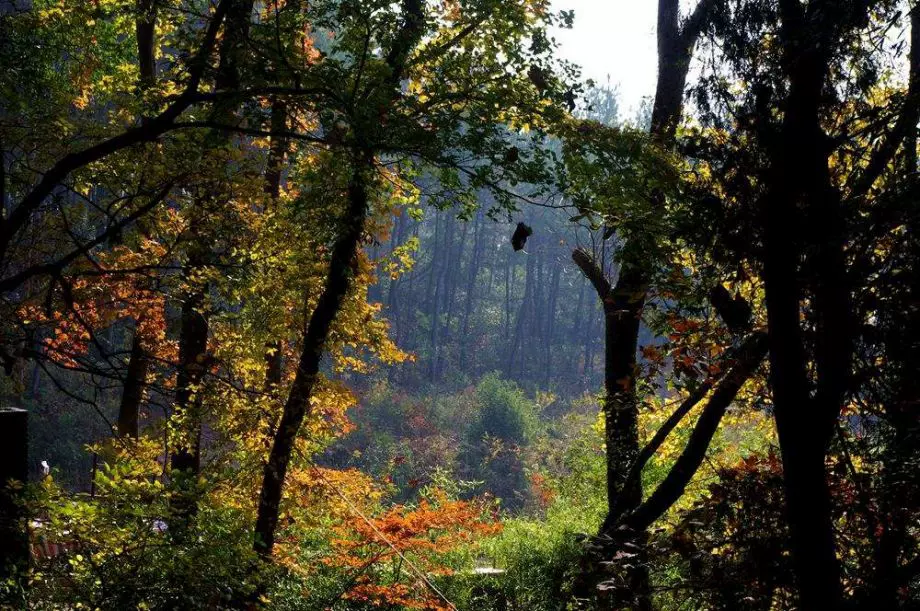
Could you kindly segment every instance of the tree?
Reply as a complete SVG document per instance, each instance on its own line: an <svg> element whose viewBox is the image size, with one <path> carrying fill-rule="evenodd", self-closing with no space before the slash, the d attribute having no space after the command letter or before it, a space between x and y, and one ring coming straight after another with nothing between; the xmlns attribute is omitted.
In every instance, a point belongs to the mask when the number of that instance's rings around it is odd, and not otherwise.
<svg viewBox="0 0 920 611"><path fill-rule="evenodd" d="M863 222L875 216L897 189L893 179L904 166L914 173L913 133L916 128L916 51L910 51L910 78L905 92L889 89L879 79L877 68L884 54L864 41L878 40L883 29L904 19L889 3L803 3L791 1L768 6L748 2L720 13L715 31L721 44L726 44L725 62L703 81L713 95L700 95L707 127L737 129L721 148L704 138L693 142L694 155L709 161L718 185L726 187L724 199L706 197L702 209L728 211L736 228L746 233L746 245L728 225L717 229L715 256L750 261L763 278L768 319L772 391L783 466L786 507L800 605L805 608L842 606L842 575L832 521L832 502L827 483L827 462L839 430L849 425L844 411L865 392L865 381L853 376L854 351L867 340L866 329L876 325L854 306L872 292L869 269L860 263L861 240L877 243L890 228ZM714 81L727 75L749 83L739 95L727 95ZM898 102L885 108L876 105L876 96ZM777 44L754 48L769 37ZM916 29L916 10L910 10L912 29ZM854 123L867 125L865 130L850 130Z"/></svg>
<svg viewBox="0 0 920 611"><path fill-rule="evenodd" d="M612 523L613 508L621 496L627 497L626 506L635 507L641 500L641 489L622 489L626 472L638 453L637 421L638 411L636 364L640 325L656 263L649 258L651 244L660 238L655 227L639 226L652 215L661 213L664 203L664 190L637 183L641 180L624 177L622 170L611 168L610 172L620 184L620 191L626 190L625 198L636 197L645 200L644 204L626 204L627 209L618 201L592 200L593 190L576 194L576 201L581 207L598 214L613 231L620 230L623 242L620 248L618 278L614 285L586 250L577 250L572 258L593 285L604 307L606 348L605 365L605 404L608 456L608 499L611 515L601 532L608 530ZM684 91L692 53L714 3L707 1L700 2L684 23L680 23L679 2L661 0L658 11L658 37L659 71L651 129L652 140L663 149L670 148L683 111ZM574 138L570 148L578 150L587 159L599 150L591 145L610 146L609 128L585 125L581 130L598 134L592 138ZM660 164L645 175L653 180L667 180L667 172ZM597 171L580 164L573 169L579 181ZM575 183L586 188L588 181Z"/></svg>
<svg viewBox="0 0 920 611"><path fill-rule="evenodd" d="M605 394L604 405L606 434L608 515L600 530L600 535L611 536L619 514L637 508L642 500L642 490L637 480L627 481L627 473L639 454L638 423L639 404L637 355L641 322L652 283L663 254L655 248L662 235L654 219L664 212L665 190L649 185L648 176L657 181L667 180L668 172L661 169L645 174L645 185L616 166L602 169L605 147L610 151L618 136L608 128L583 124L569 145L570 167L575 176L574 196L582 219L594 211L606 225L605 238L619 231L621 242L617 280L614 284L605 276L605 271L586 250L575 250L572 258L595 288L604 310L605 364ZM672 148L676 131L683 114L684 92L693 51L716 3L706 0L699 2L689 17L681 24L679 1L661 0L658 6L658 43L659 71L650 129L652 141L664 151ZM647 573L644 567L633 571L640 608L649 608ZM606 185L614 178L618 188L613 197L601 193L587 176L602 174L607 170ZM631 196L643 203L624 201Z"/></svg>
<svg viewBox="0 0 920 611"><path fill-rule="evenodd" d="M418 574L420 570L431 576L444 577L453 573L446 561L449 553L480 538L496 534L501 528L500 524L491 521L486 507L471 502L452 499L441 489L429 489L416 507L396 506L379 516L367 521L359 517L348 521L336 529L337 537L334 543L335 555L327 562L347 566L355 572L350 589L344 596L347 600L370 603L375 606L387 605L438 610L451 608L437 591L427 588L412 588L403 582L404 578L428 578ZM368 577L370 572L391 573L382 579Z"/></svg>

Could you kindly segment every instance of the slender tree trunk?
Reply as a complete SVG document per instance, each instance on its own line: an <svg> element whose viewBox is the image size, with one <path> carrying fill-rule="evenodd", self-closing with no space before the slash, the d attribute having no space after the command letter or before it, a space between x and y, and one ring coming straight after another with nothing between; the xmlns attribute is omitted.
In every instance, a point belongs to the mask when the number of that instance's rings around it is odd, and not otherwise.
<svg viewBox="0 0 920 611"><path fill-rule="evenodd" d="M197 477L200 470L202 385L209 359L207 348L209 321L205 306L208 287L193 286L182 303L179 342L179 362L176 386L176 407L184 414L182 445L175 449L170 459L172 474L179 483L179 493L174 503L178 517L183 521L193 515L197 506ZM254 0L232 0L227 13L225 32L220 44L218 69L215 78L215 88L220 91L232 91L240 87L240 70L253 12ZM193 220L192 232L195 239L186 268L187 277L206 266L211 255L203 239L205 219ZM237 112L238 102L231 99L214 106L210 118L219 123L231 121ZM211 134L214 148L226 144L228 137L225 132Z"/></svg>
<svg viewBox="0 0 920 611"><path fill-rule="evenodd" d="M321 360L332 325L353 282L352 262L357 255L369 207L369 198L366 171L374 162L369 154L361 161L365 167L356 164L348 188L348 210L343 222L343 230L333 247L328 276L324 289L310 318L295 379L275 435L269 458L264 468L255 532L255 550L265 556L271 556L279 516L283 485L293 452L297 434L308 411Z"/></svg>
<svg viewBox="0 0 920 611"><path fill-rule="evenodd" d="M537 319L537 296L540 284L539 269L540 259L539 250L531 246L532 254L528 255L528 263L526 268L525 293L521 306L523 314L522 323L516 331L516 343L519 349L520 359L520 366L518 372L518 380L524 381L528 357L535 349L539 351L539 325Z"/></svg>
<svg viewBox="0 0 920 611"><path fill-rule="evenodd" d="M549 388L553 369L552 364L552 351L555 337L556 317L557 303L561 277L561 266L558 262L553 266L552 279L550 285L549 296L548 313L544 338L543 381L544 388Z"/></svg>
<svg viewBox="0 0 920 611"><path fill-rule="evenodd" d="M506 342L510 339L511 311L511 288L514 271L514 267L512 264L511 251L508 251L506 262L505 271L504 304L502 335L504 341Z"/></svg>
<svg viewBox="0 0 920 611"><path fill-rule="evenodd" d="M608 343L605 354L605 379L612 381L607 387L608 421L631 428L637 420L636 373L636 357L641 319L644 310L649 283L646 271L636 265L642 259L643 244L629 242L625 245L618 279L605 302L605 327ZM651 128L653 137L666 146L670 146L682 113L684 92L692 52L707 14L713 3L707 0L701 1L681 31L678 0L659 0L658 17L658 43L659 69ZM617 453L623 453L622 457L615 456L608 460L608 476L617 477L621 469L609 465L619 463L619 459L637 450L632 442L620 449L613 449ZM614 507L617 482L608 480L608 505ZM631 432L623 435L633 438Z"/></svg>
<svg viewBox="0 0 920 611"><path fill-rule="evenodd" d="M413 339L415 334L404 335L404 330L411 327L405 316L415 314L415 309L411 302L413 294L417 273L414 269L408 271L408 278L401 277L391 281L388 294L388 305L393 326L393 339L396 345L403 347ZM406 241L406 234L409 230L409 220L405 212L398 217L397 225L398 233L396 245L403 245ZM390 384L396 384L399 373L399 367L391 366L388 371L387 378ZM417 238L419 227L417 222L412 230L412 236Z"/></svg>
<svg viewBox="0 0 920 611"><path fill-rule="evenodd" d="M135 22L139 71L141 79L141 88L145 89L153 85L156 79L155 34L157 11L157 0L137 0L136 5L138 16Z"/></svg>
<svg viewBox="0 0 920 611"><path fill-rule="evenodd" d="M629 241L624 245L618 280L612 287L593 260L588 266L577 250L573 256L592 281L604 306L605 340L605 396L608 515L601 527L601 534L616 538L608 529L614 522L618 496L625 495L621 505L636 507L641 500L641 487L633 486L626 490L621 489L631 463L638 454L638 410L636 357L640 326L650 282L647 271L638 264L646 259L643 255L644 245L636 241ZM651 126L652 135L662 146L670 147L683 110L684 91L692 52L710 10L715 0L701 0L682 28L680 21L680 0L659 0L657 33L659 68ZM635 606L642 610L651 608L647 569L631 570L627 576L634 593L632 597ZM634 534L631 543L643 550L646 536L644 531Z"/></svg>
<svg viewBox="0 0 920 611"><path fill-rule="evenodd" d="M545 276L546 272L544 263L545 255L545 249L535 244L536 247L531 255L536 257L535 266L535 276L531 298L530 332L527 334L531 341L531 350L522 352L521 380L537 381L542 377L538 371L530 371L533 364L539 366L543 357L543 347L545 338L546 302L545 296L547 285ZM530 355L527 364L524 360ZM528 375L524 377L527 370Z"/></svg>
<svg viewBox="0 0 920 611"><path fill-rule="evenodd" d="M403 329L411 327L412 319L420 309L411 302L411 296L414 296L417 286L420 281L419 274L414 271L408 276L408 285L405 292L407 297L405 307L401 307L402 319L399 327ZM409 334L405 340L409 348L417 348L416 334ZM412 234L414 239L418 239L421 229L421 223L415 223Z"/></svg>
<svg viewBox="0 0 920 611"><path fill-rule="evenodd" d="M149 360L138 334L138 325L136 321L133 332L131 348L124 386L117 419L117 433L119 437L137 438L139 434L139 410L143 399L145 382L149 366ZM155 40L157 9L155 0L137 0L136 6L138 14L135 24L137 44L139 73L141 78L139 90L143 91L154 85L156 81Z"/></svg>
<svg viewBox="0 0 920 611"><path fill-rule="evenodd" d="M270 199L270 207L276 207L281 193L282 177L288 144L287 139L276 135L272 135L265 176L264 190ZM280 340L270 342L266 345L265 360L266 369L265 392L269 394L274 394L282 382L283 362L282 342ZM286 104L282 101L276 99L272 105L270 121L272 134L276 134L286 131L287 127L288 112Z"/></svg>
<svg viewBox="0 0 920 611"><path fill-rule="evenodd" d="M608 458L608 504L611 510L615 504L620 478L624 475L623 466L630 463L638 451L636 424L638 420L636 389L636 356L642 314L644 310L649 283L646 271L636 266L642 259L642 244L630 242L625 245L618 280L608 293L602 296L605 316L605 377L608 453L613 452ZM682 112L684 91L691 54L698 32L681 32L679 24L679 0L659 0L658 21L658 45L659 65L657 86L652 118L652 136L670 146ZM641 499L641 491L627 491L635 504ZM626 427L622 433L616 431L619 426Z"/></svg>
<svg viewBox="0 0 920 611"><path fill-rule="evenodd" d="M525 275L525 285L524 294L518 312L515 323L515 330L510 344L508 357L506 363L506 377L511 378L514 372L514 367L519 349L522 353L525 348L522 344L528 317L528 307L530 304L532 289L532 280L534 264L534 257L528 256Z"/></svg>
<svg viewBox="0 0 920 611"><path fill-rule="evenodd" d="M582 376L587 384L591 384L591 379L594 374L594 357L596 317L595 307L588 307L587 320L583 330L584 346Z"/></svg>
<svg viewBox="0 0 920 611"><path fill-rule="evenodd" d="M904 282L907 307L900 332L891 339L886 351L892 362L901 363L895 395L886 409L885 418L892 430L892 437L882 459L882 473L881 526L883 530L875 551L875 585L870 589L868 609L897 609L900 585L897 579L908 532L913 490L911 484L917 481L913 468L920 453L920 414L917 409L920 404L920 376L916 376L916 364L920 362L920 205L914 201L912 213L907 215L908 261ZM911 91L920 90L920 8L914 8L911 14ZM917 114L910 118L911 129L905 140L903 176L910 179L917 170Z"/></svg>
<svg viewBox="0 0 920 611"><path fill-rule="evenodd" d="M497 260L490 260L489 264L484 265L488 272L488 281L482 294L482 295L487 296L492 294L493 286L496 280L497 274L496 275ZM493 224L489 223L484 225L480 230L484 232L483 239L484 249L487 250L493 245L490 239L489 230Z"/></svg>
<svg viewBox="0 0 920 611"><path fill-rule="evenodd" d="M773 159L769 189L763 207L765 234L764 277L771 369L770 380L783 467L787 513L800 605L803 609L838 608L842 600L839 566L831 521L831 501L826 479L825 456L841 405L833 406L842 397L840 359L848 360L846 331L826 308L834 308L848 313L846 284L832 289L819 279L815 299L817 314L816 366L819 381L817 394L812 397L808 375L805 339L800 324L802 292L800 261L805 241L814 238L799 234L790 236L789 227L796 225L802 203L810 204L813 211L839 206L825 200L831 196L826 181L828 160L818 113L828 68L823 52L806 25L802 6L796 1L783 4L780 37L786 57L790 87L784 110L781 147ZM820 242L816 258L831 282L841 282L840 271L831 252L838 247L835 227L816 239ZM845 292L841 303L828 303L829 295ZM843 221L841 216L822 219L830 225ZM842 335L832 340L828 335L831 328ZM833 344L842 354L827 354Z"/></svg>
<svg viewBox="0 0 920 611"><path fill-rule="evenodd" d="M419 309L414 299L416 288L420 275L420 270L417 265L404 277L400 279L398 285L391 291L393 299L393 306L396 312L395 317L397 321L395 341L401 346L409 348L415 348L414 340L417 334L403 332L412 329L411 318L416 316ZM419 236L421 223L415 222L411 230L411 237L418 240Z"/></svg>
<svg viewBox="0 0 920 611"><path fill-rule="evenodd" d="M445 270L445 292L447 307L443 329L441 344L445 346L450 345L453 336L452 327L457 290L461 273L463 256L465 249L469 226L469 222L462 222L462 228L455 255L447 260L454 262ZM437 369L438 377L444 372L445 351L442 347L439 353Z"/></svg>
<svg viewBox="0 0 920 611"><path fill-rule="evenodd" d="M370 206L369 182L375 169L374 150L357 134L347 195L347 210L342 221L342 230L333 245L326 283L307 326L297 371L275 435L269 457L264 468L253 541L254 550L267 560L272 554L280 512L284 482L299 430L308 412L322 357L334 322L353 283L353 262L358 253ZM396 95L410 53L423 35L425 10L422 0L403 0L403 23L386 58L391 73L384 83L380 83L392 96Z"/></svg>
<svg viewBox="0 0 920 611"><path fill-rule="evenodd" d="M578 338L583 325L583 307L585 292L585 286L582 282L579 288L578 298L576 302L575 311L573 317L573 323L568 337L573 338ZM580 352L581 345L573 340L572 344L573 348L573 352L571 360L571 375L577 380L583 373L579 369L578 352Z"/></svg>
<svg viewBox="0 0 920 611"><path fill-rule="evenodd" d="M461 372L467 372L467 355L469 347L469 324L476 295L476 280L480 269L482 238L482 212L478 211L476 216L474 230L474 241L472 258L468 270L465 302L461 326L459 366Z"/></svg>
<svg viewBox="0 0 920 611"><path fill-rule="evenodd" d="M606 438L608 458L608 500L615 504L618 493L628 496L627 506L635 506L641 499L641 489L619 490L626 470L638 453L638 399L636 393L636 353L641 313L645 300L630 301L631 295L618 294L616 288L609 296L604 298L605 347L605 367L604 371L605 387ZM627 281L626 286L632 288L632 283Z"/></svg>
<svg viewBox="0 0 920 611"><path fill-rule="evenodd" d="M399 346L402 327L397 289L398 290L400 283L400 278L390 278L387 294L387 305L388 315L391 322L394 341ZM405 233L407 224L406 219L407 214L404 212L397 216L394 229L391 238L390 251L393 252L405 242Z"/></svg>
<svg viewBox="0 0 920 611"><path fill-rule="evenodd" d="M617 295L616 288L611 285L603 270L586 251L579 249L573 252L573 260L595 288L604 313L605 349L605 362L604 373L605 395L604 402L608 513L608 521L614 514L614 506L622 506L629 512L641 503L641 488L636 486L624 491L623 486L630 468L639 453L638 410L634 389L628 386L635 378L635 349L630 349L638 334L639 320L635 309L624 308L624 300Z"/></svg>
<svg viewBox="0 0 920 611"><path fill-rule="evenodd" d="M443 253L445 249L444 245L438 242L441 231L440 212L436 214L434 244L429 282L429 294L431 298L429 314L430 323L429 336L429 380L434 382L436 378L437 353L439 349L438 340L441 293L442 278L441 267L438 263L438 253ZM448 244L449 234L447 226L448 221L445 220L444 236L443 240L444 244Z"/></svg>
<svg viewBox="0 0 920 611"><path fill-rule="evenodd" d="M194 514L197 506L197 495L195 491L200 464L202 384L207 365L208 320L203 311L204 294L198 289L194 289L186 296L181 309L179 348L179 368L176 383L176 408L181 411L183 424L180 445L173 449L170 459L171 473L179 491L173 502L174 511L180 522L185 522ZM173 532L181 532L182 528L175 528Z"/></svg>

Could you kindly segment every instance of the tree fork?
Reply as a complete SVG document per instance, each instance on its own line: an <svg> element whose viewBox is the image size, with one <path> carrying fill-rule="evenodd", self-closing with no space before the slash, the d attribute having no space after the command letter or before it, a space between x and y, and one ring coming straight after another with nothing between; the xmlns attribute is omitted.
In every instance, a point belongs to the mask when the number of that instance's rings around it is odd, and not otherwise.
<svg viewBox="0 0 920 611"><path fill-rule="evenodd" d="M761 331L748 337L739 349L737 361L713 392L697 422L686 446L665 478L648 499L626 517L623 523L635 531L643 531L648 528L668 510L682 495L686 487L701 465L711 442L727 409L743 386L763 360L767 352L767 335Z"/></svg>

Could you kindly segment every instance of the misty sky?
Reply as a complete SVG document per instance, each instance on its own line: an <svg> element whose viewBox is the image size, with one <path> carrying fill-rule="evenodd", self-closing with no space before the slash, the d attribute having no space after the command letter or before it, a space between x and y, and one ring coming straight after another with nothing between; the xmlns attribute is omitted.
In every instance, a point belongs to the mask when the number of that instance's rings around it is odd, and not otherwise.
<svg viewBox="0 0 920 611"><path fill-rule="evenodd" d="M654 94L657 66L655 25L658 3L654 0L553 0L554 10L575 10L574 29L557 31L563 57L582 65L584 77L603 83L609 80L612 85L619 85L622 115L631 116L643 98Z"/></svg>

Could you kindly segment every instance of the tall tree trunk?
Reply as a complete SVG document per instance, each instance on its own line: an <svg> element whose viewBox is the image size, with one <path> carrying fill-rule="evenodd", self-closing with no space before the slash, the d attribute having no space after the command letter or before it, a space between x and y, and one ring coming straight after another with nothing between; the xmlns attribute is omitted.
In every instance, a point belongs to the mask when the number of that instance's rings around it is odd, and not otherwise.
<svg viewBox="0 0 920 611"><path fill-rule="evenodd" d="M920 378L916 374L916 364L920 362L920 205L914 201L912 210L907 214L908 262L905 281L907 309L900 332L892 338L893 346L887 346L890 360L901 364L898 387L892 404L886 408L886 419L892 429L892 439L882 459L882 491L881 510L883 531L876 548L875 584L867 608L892 609L897 608L900 585L895 576L899 573L901 564L900 558L907 538L911 488L911 482L917 481L912 468L920 452L920 414L917 409L920 404ZM915 100L920 93L920 7L916 6L910 12L911 37L908 97ZM920 110L919 105L906 111L905 123L910 126L906 131L901 171L903 179L911 179L917 171L917 127Z"/></svg>
<svg viewBox="0 0 920 611"><path fill-rule="evenodd" d="M607 531L615 521L618 499L621 506L637 507L641 501L641 488L637 485L622 489L630 465L638 454L638 411L636 355L642 314L644 310L650 283L648 271L642 267L644 244L631 240L624 245L617 283L612 287L603 272L585 252L576 250L573 257L595 286L603 305L605 330L605 435L606 445L608 514L601 527L601 534L616 540L615 533ZM683 111L684 91L693 48L716 0L701 0L682 28L680 22L680 0L659 0L657 30L659 68L651 127L652 136L661 146L670 147ZM647 570L640 567L629 570L627 577L632 591L629 603L643 610L651 608ZM646 535L644 531L634 533L630 544L644 550Z"/></svg>
<svg viewBox="0 0 920 611"><path fill-rule="evenodd" d="M534 248L533 255L536 259L535 264L535 278L531 298L530 332L527 334L531 341L531 350L522 352L521 380L537 381L541 376L535 371L530 371L533 364L539 365L542 361L543 349L543 344L545 337L546 302L545 293L547 289L545 264L545 250L541 245ZM529 363L525 363L525 359L530 356ZM525 378L525 370L528 374Z"/></svg>
<svg viewBox="0 0 920 611"><path fill-rule="evenodd" d="M144 391L150 360L144 348L136 326L135 325L124 387L117 419L117 432L119 437L137 438L139 434L139 411L144 395Z"/></svg>
<svg viewBox="0 0 920 611"><path fill-rule="evenodd" d="M138 325L136 321L132 336L132 343L123 391L117 419L117 433L119 437L137 438L139 434L139 410L143 398L145 381L149 366L149 359L143 348L138 332ZM155 40L157 11L156 0L137 0L136 7L138 15L135 23L140 81L139 89L143 91L154 85L156 81Z"/></svg>
<svg viewBox="0 0 920 611"><path fill-rule="evenodd" d="M627 490L621 489L631 466L639 454L638 413L634 390L624 385L633 383L635 372L635 351L628 342L623 341L624 335L630 338L638 336L639 319L630 309L621 310L622 303L603 271L585 250L578 249L573 252L573 260L595 288L604 312L605 350L605 361L604 374L605 394L603 408L605 416L605 429L608 517L614 515L614 506L622 506L629 512L641 503L641 488L634 486Z"/></svg>
<svg viewBox="0 0 920 611"><path fill-rule="evenodd" d="M583 326L583 307L586 288L584 283L580 283L578 298L576 302L575 311L573 318L573 322L569 337L573 338L577 338L579 333ZM578 351L574 351L572 360L572 374L576 379L583 373L579 371L577 353ZM579 343L573 342L573 348L577 350L581 347Z"/></svg>
<svg viewBox="0 0 920 611"><path fill-rule="evenodd" d="M638 419L636 389L636 357L641 319L649 287L648 272L640 267L642 244L632 241L625 243L619 276L615 286L604 297L606 351L605 374L607 398L605 402L608 426L621 424L628 429L621 434L608 431L609 441L624 441L623 445L607 446L614 454L608 457L608 506L611 511L615 505L619 479L624 472L622 459L634 457L638 449L636 423ZM681 31L678 0L658 0L658 45L659 67L651 129L653 137L664 146L671 146L682 112L684 91L693 48L713 3L709 0L701 0ZM641 491L626 491L635 502L641 499Z"/></svg>
<svg viewBox="0 0 920 611"><path fill-rule="evenodd" d="M462 268L462 262L465 249L469 226L469 222L462 222L462 228L460 238L457 245L456 253L452 256L448 255L448 260L455 263L445 270L445 292L447 307L442 332L441 344L445 346L449 345L453 336L452 329L452 322L454 318L454 309L456 301L456 293ZM439 377L444 372L445 351L442 347L439 353L437 371Z"/></svg>
<svg viewBox="0 0 920 611"><path fill-rule="evenodd" d="M502 331L502 338L506 343L510 337L511 315L511 288L513 281L515 266L512 265L512 254L509 249L506 256L505 274L503 322Z"/></svg>
<svg viewBox="0 0 920 611"><path fill-rule="evenodd" d="M429 318L430 323L429 336L429 380L434 382L436 378L436 369L438 349L438 340L441 293L442 280L441 267L438 263L438 253L444 252L449 239L448 220L445 220L445 227L442 233L440 219L440 210L436 215L434 241L430 274L428 286L430 299ZM443 244L439 243L439 236L443 233Z"/></svg>
<svg viewBox="0 0 920 611"><path fill-rule="evenodd" d="M276 207L281 194L282 176L288 145L287 139L277 135L287 130L288 109L283 101L275 100L272 105L270 121L272 134L268 159L265 175L265 182L264 189L270 200L271 207ZM283 362L282 341L271 341L266 346L265 359L266 369L265 392L269 394L274 394L282 382Z"/></svg>
<svg viewBox="0 0 920 611"><path fill-rule="evenodd" d="M353 283L352 263L357 255L370 206L369 183L375 169L374 152L357 133L347 194L347 208L340 233L333 245L326 284L311 315L304 338L300 361L264 470L254 531L253 549L266 559L272 555L279 516L284 482L300 428L309 409L321 359L325 350L332 326ZM389 96L396 96L409 54L421 38L424 28L424 5L422 0L403 0L403 23L386 58L391 73L380 86L385 87Z"/></svg>
<svg viewBox="0 0 920 611"><path fill-rule="evenodd" d="M823 43L826 32L812 32L799 0L782 2L780 35L790 86L785 104L781 144L772 161L770 181L763 208L765 234L764 275L774 412L783 464L786 505L800 605L803 609L838 608L843 600L831 516L831 501L826 479L825 457L839 412L848 368L847 323L838 317L848 315L849 294L845 280L838 223L844 223L836 190L829 183L827 148L819 114L823 89L829 69ZM804 336L800 321L803 284L799 264L807 240L817 242L817 273L829 275L815 283L817 392L812 398ZM796 226L804 203L810 214L834 212L834 217L823 216L818 236L790 235L789 226ZM832 295L842 301L831 303Z"/></svg>
<svg viewBox="0 0 920 611"><path fill-rule="evenodd" d="M416 311L411 301L416 283L417 274L415 270L409 270L407 278L400 277L391 283L388 298L394 330L393 335L395 344L403 348L407 348L410 341L415 338L415 334L404 335L404 330L412 327L406 316L414 316ZM405 213L400 216L398 226L400 230L400 236L398 241L400 245L406 242L405 234L409 231L410 222ZM396 384L400 369L394 366L390 366L387 378L390 384ZM414 223L412 230L412 237L418 239L419 223Z"/></svg>
<svg viewBox="0 0 920 611"><path fill-rule="evenodd" d="M524 294L519 308L514 327L515 327L514 333L511 339L508 357L506 361L506 369L505 374L507 378L512 378L516 360L519 350L523 353L525 349L523 345L523 338L527 323L529 309L533 288L534 256L528 256L525 275L525 283Z"/></svg>
<svg viewBox="0 0 920 611"><path fill-rule="evenodd" d="M480 267L482 240L482 213L480 209L476 215L474 230L474 241L472 257L468 270L464 310L462 317L460 344L459 367L461 372L467 372L467 355L469 347L469 325L476 294L476 281Z"/></svg>
<svg viewBox="0 0 920 611"><path fill-rule="evenodd" d="M597 312L595 306L589 306L587 313L587 321L583 329L584 348L582 374L586 384L590 384L594 374L594 365L595 357L594 353L596 336L595 332Z"/></svg>
<svg viewBox="0 0 920 611"><path fill-rule="evenodd" d="M401 309L403 316L403 321L401 325L404 328L411 326L417 312L416 306L410 303L406 303L407 307ZM414 295L418 285L421 280L419 273L412 273L409 278L407 290L407 295ZM413 237L418 240L421 232L421 223L415 223L413 231ZM411 348L415 349L418 345L417 339L415 334L410 334L411 341Z"/></svg>
<svg viewBox="0 0 920 611"><path fill-rule="evenodd" d="M180 523L187 522L197 509L197 478L200 471L202 384L208 362L207 343L209 332L209 320L205 305L208 286L191 286L182 303L179 342L179 360L176 387L176 406L184 415L182 445L174 450L170 460L172 475L178 482L179 489L174 505ZM225 30L220 44L218 66L215 78L215 89L219 91L233 91L240 87L240 69L247 42L254 4L254 0L231 0L227 14ZM192 220L192 232L195 242L192 246L185 272L188 278L208 264L211 254L201 237L205 234L204 219ZM210 114L210 119L218 123L230 122L236 117L239 101L229 98L224 102L216 104ZM214 148L227 144L227 132L213 132L211 136Z"/></svg>
<svg viewBox="0 0 920 611"><path fill-rule="evenodd" d="M400 278L390 278L387 294L387 306L388 316L391 322L394 342L400 346L401 327L402 329L398 295L397 291L400 283ZM408 214L404 212L397 216L394 229L391 238L390 251L393 252L404 243L407 223L406 218Z"/></svg>
<svg viewBox="0 0 920 611"><path fill-rule="evenodd" d="M271 555L279 515L282 489L288 466L293 453L297 434L306 415L331 327L353 282L352 263L357 255L369 207L369 199L366 172L368 168L357 165L353 170L348 189L348 209L342 224L343 230L333 247L328 276L324 289L310 318L295 379L277 429L269 458L264 468L255 532L255 550L264 555ZM373 159L365 156L363 165L373 165Z"/></svg>
<svg viewBox="0 0 920 611"><path fill-rule="evenodd" d="M552 276L549 292L548 312L543 344L544 348L543 369L543 384L544 388L549 389L550 385L553 368L552 367L552 348L554 343L556 319L557 302L561 278L561 266L557 261L553 267Z"/></svg>
<svg viewBox="0 0 920 611"><path fill-rule="evenodd" d="M173 449L170 459L171 473L178 490L173 502L173 510L181 525L194 515L197 507L197 477L200 470L202 388L203 377L207 366L208 319L204 313L204 294L198 289L192 289L183 302L181 310L179 346L179 367L176 382L176 408L182 412L182 428L179 446ZM181 533L183 528L171 528L171 532ZM193 266L199 261L192 261Z"/></svg>
<svg viewBox="0 0 920 611"><path fill-rule="evenodd" d="M148 88L154 84L156 79L155 38L155 33L157 13L157 0L137 0L136 7L138 14L135 23L139 71L142 89Z"/></svg>

